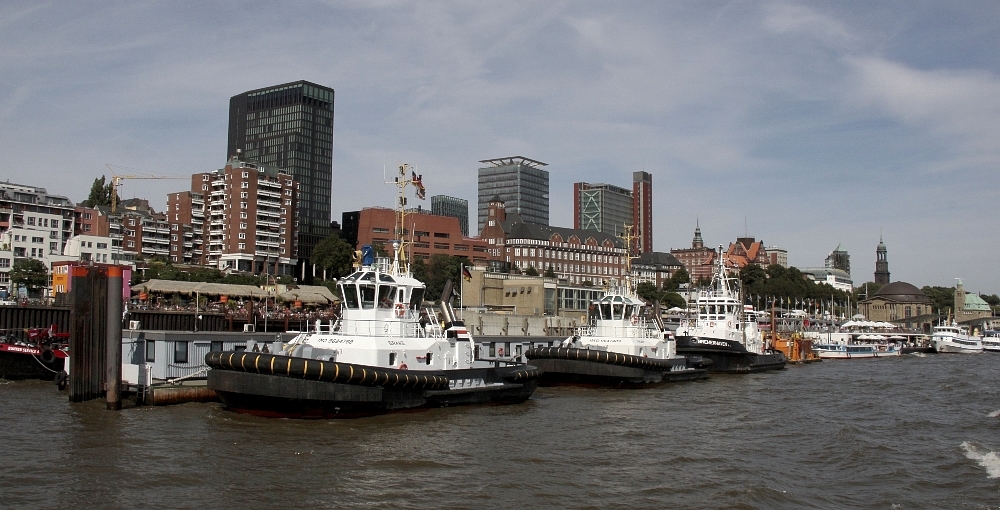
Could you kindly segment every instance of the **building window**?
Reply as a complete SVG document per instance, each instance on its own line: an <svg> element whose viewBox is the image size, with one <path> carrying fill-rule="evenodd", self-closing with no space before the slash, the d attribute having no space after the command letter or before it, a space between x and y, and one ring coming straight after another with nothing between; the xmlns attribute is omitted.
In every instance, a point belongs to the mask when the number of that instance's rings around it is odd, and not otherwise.
<svg viewBox="0 0 1000 510"><path fill-rule="evenodd" d="M155 362L155 341L151 340L146 340L145 345L145 358L147 362Z"/></svg>
<svg viewBox="0 0 1000 510"><path fill-rule="evenodd" d="M246 233L241 232L238 234L238 238L241 239L246 239Z"/></svg>
<svg viewBox="0 0 1000 510"><path fill-rule="evenodd" d="M241 198L244 199L248 198L248 192L241 192Z"/></svg>
<svg viewBox="0 0 1000 510"><path fill-rule="evenodd" d="M241 212L240 215L240 219L247 219L247 213L245 212Z"/></svg>
<svg viewBox="0 0 1000 510"><path fill-rule="evenodd" d="M241 183L241 188L245 189L249 187L249 183L248 181L244 181L242 182Z"/></svg>
<svg viewBox="0 0 1000 510"><path fill-rule="evenodd" d="M175 341L174 344L174 363L188 363L188 341Z"/></svg>
<svg viewBox="0 0 1000 510"><path fill-rule="evenodd" d="M249 177L249 173L247 171L243 171L245 172L242 172L242 178L247 178Z"/></svg>
<svg viewBox="0 0 1000 510"><path fill-rule="evenodd" d="M246 229L247 227L247 223L240 223L239 229Z"/></svg>
<svg viewBox="0 0 1000 510"><path fill-rule="evenodd" d="M245 248L245 243L238 243L238 249L240 250L244 250Z"/></svg>
<svg viewBox="0 0 1000 510"><path fill-rule="evenodd" d="M247 209L247 202L241 202L241 209Z"/></svg>
<svg viewBox="0 0 1000 510"><path fill-rule="evenodd" d="M83 227L83 231L86 232L90 232L91 230L91 224L84 224Z"/></svg>
<svg viewBox="0 0 1000 510"><path fill-rule="evenodd" d="M284 205L288 206L292 205L291 203L291 199L286 199Z"/></svg>
<svg viewBox="0 0 1000 510"><path fill-rule="evenodd" d="M4 258L0 258L0 268L7 268L11 267L11 259Z"/></svg>

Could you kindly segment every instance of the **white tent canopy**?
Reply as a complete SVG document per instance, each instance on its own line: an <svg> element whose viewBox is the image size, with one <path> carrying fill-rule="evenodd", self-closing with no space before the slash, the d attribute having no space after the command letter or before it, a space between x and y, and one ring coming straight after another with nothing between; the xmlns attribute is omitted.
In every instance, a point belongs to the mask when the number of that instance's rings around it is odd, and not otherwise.
<svg viewBox="0 0 1000 510"><path fill-rule="evenodd" d="M255 286L214 283L165 280L154 279L135 285L133 289L148 293L193 295L197 294L239 297L265 298L269 295L263 290Z"/></svg>

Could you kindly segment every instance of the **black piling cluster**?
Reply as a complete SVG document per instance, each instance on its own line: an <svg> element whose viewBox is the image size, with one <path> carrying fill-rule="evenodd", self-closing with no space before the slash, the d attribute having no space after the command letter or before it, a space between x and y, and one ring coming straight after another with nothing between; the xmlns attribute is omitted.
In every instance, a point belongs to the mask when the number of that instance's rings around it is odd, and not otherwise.
<svg viewBox="0 0 1000 510"><path fill-rule="evenodd" d="M205 359L208 366L214 369L231 370L336 383L391 388L429 390L449 389L449 381L446 377L438 375L426 375L403 370L380 368L344 363L308 359L263 353L226 351L212 351L207 354Z"/></svg>

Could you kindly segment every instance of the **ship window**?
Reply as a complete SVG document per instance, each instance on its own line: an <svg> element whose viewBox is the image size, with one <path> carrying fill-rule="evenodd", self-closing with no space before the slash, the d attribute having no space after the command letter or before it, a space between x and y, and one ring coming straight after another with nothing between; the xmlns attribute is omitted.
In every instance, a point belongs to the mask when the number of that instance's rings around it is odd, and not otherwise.
<svg viewBox="0 0 1000 510"><path fill-rule="evenodd" d="M418 309L422 302L425 289L421 288L415 288L411 290L410 301L410 305L412 309Z"/></svg>
<svg viewBox="0 0 1000 510"><path fill-rule="evenodd" d="M612 318L616 320L621 320L623 315L623 311L624 305L619 303L615 303L612 307L612 312L613 316Z"/></svg>
<svg viewBox="0 0 1000 510"><path fill-rule="evenodd" d="M489 352L489 356L492 358L496 356L496 348L495 343L491 342L490 345Z"/></svg>
<svg viewBox="0 0 1000 510"><path fill-rule="evenodd" d="M384 285L380 285L378 288L378 308L393 308L393 298L395 294L396 287Z"/></svg>
<svg viewBox="0 0 1000 510"><path fill-rule="evenodd" d="M361 308L366 309L370 309L374 308L375 302L375 287L368 285L358 285L358 289L360 294Z"/></svg>
<svg viewBox="0 0 1000 510"><path fill-rule="evenodd" d="M379 277L379 281L381 282L385 282L394 283L395 281L390 275L384 274L380 274Z"/></svg>
<svg viewBox="0 0 1000 510"><path fill-rule="evenodd" d="M151 340L146 340L145 347L145 356L147 362L155 362L155 341Z"/></svg>
<svg viewBox="0 0 1000 510"><path fill-rule="evenodd" d="M432 353L427 353L426 356L426 364L429 365L432 363Z"/></svg>
<svg viewBox="0 0 1000 510"><path fill-rule="evenodd" d="M174 363L188 363L188 341L178 341L174 343Z"/></svg>
<svg viewBox="0 0 1000 510"><path fill-rule="evenodd" d="M611 320L611 305L608 303L602 303L599 307L601 311L601 318L604 320Z"/></svg>
<svg viewBox="0 0 1000 510"><path fill-rule="evenodd" d="M211 344L211 351L223 351L224 349L223 342L221 341L212 341Z"/></svg>
<svg viewBox="0 0 1000 510"><path fill-rule="evenodd" d="M389 355L389 361L388 365L391 366L395 366L396 353L394 352L390 352Z"/></svg>
<svg viewBox="0 0 1000 510"><path fill-rule="evenodd" d="M629 319L632 315L633 311L633 307L631 306L626 306L624 310L625 315L624 316L625 319Z"/></svg>
<svg viewBox="0 0 1000 510"><path fill-rule="evenodd" d="M359 303L358 296L355 285L341 285L341 293L345 301L347 307L353 309L359 309Z"/></svg>

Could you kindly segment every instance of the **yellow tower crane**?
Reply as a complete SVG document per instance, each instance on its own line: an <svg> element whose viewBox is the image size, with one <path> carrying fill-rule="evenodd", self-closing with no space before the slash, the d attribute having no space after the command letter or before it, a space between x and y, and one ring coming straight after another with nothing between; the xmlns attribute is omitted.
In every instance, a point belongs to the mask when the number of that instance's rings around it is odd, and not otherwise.
<svg viewBox="0 0 1000 510"><path fill-rule="evenodd" d="M126 179L144 179L142 180L155 179L182 180L188 179L191 177L177 176L164 176L142 175L118 175L112 167L121 169L134 170L126 167L122 167L114 165L106 164L106 166L113 176L111 178L113 185L111 200L111 214L115 214L118 200L118 190L122 184L122 181Z"/></svg>

